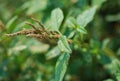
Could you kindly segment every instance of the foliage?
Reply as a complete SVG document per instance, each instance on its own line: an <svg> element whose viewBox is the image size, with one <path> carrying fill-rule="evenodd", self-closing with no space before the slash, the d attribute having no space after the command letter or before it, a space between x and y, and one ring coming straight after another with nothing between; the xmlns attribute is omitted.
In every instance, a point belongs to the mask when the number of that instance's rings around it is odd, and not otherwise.
<svg viewBox="0 0 120 81"><path fill-rule="evenodd" d="M9 0L1 0L0 3L0 81L59 81L120 81L120 62L119 58L120 54L120 13L119 15L120 7L119 0L60 0L15 0L17 1Z"/></svg>

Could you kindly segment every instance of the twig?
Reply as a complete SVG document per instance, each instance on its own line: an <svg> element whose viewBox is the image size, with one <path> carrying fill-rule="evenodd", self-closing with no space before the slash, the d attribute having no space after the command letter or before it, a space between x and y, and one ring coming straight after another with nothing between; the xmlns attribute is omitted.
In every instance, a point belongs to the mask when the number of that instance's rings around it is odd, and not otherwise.
<svg viewBox="0 0 120 81"><path fill-rule="evenodd" d="M41 22L34 18L30 18L35 21L41 26L44 31L45 29L45 28Z"/></svg>

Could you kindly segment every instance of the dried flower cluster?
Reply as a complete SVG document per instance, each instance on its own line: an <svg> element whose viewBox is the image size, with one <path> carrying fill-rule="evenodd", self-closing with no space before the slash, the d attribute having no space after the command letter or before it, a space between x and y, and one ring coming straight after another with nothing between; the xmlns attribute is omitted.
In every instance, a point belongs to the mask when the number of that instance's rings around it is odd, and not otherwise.
<svg viewBox="0 0 120 81"><path fill-rule="evenodd" d="M36 38L40 41L44 43L53 44L57 44L58 39L62 36L57 32L55 31L47 31L43 25L42 24L42 23L37 20L33 18L31 19L35 21L39 24L40 28L38 28L31 23L29 22L25 23L29 25L34 29L32 30L24 29L21 31L14 33L10 34L6 34L7 36L11 36L24 35L27 37L32 37ZM69 43L71 43L71 40L68 40Z"/></svg>

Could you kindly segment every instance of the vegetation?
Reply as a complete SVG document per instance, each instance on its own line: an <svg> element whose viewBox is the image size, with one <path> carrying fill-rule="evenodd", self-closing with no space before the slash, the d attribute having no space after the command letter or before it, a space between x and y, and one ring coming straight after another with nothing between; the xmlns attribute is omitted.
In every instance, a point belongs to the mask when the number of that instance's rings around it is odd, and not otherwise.
<svg viewBox="0 0 120 81"><path fill-rule="evenodd" d="M120 23L120 0L15 0L17 1L11 0L1 0L0 3L0 81L120 81Z"/></svg>

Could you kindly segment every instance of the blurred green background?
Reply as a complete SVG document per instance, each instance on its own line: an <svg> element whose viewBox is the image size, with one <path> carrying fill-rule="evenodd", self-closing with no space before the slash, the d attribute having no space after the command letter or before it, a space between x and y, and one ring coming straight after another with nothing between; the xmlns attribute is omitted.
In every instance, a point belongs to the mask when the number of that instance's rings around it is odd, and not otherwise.
<svg viewBox="0 0 120 81"><path fill-rule="evenodd" d="M65 17L63 23L67 18L68 16L77 17L77 15L81 13L93 5L99 5L93 20L92 22L88 24L86 28L87 32L88 33L83 36L83 41L81 41L80 46L81 47L76 47L78 46L77 44L73 47L67 70L63 81L120 81L120 0L0 0L0 81L54 81L54 68L57 60L59 56L59 51L53 48L55 47L48 44L45 44L33 38L27 38L23 36L11 37L6 37L5 34L7 33L11 33L19 31L23 29L23 28L30 29L32 28L28 26L24 23L27 21L34 23L29 17L33 17L41 21L47 26L50 20L51 11L56 8L58 7L62 9ZM67 32L64 33L64 27L63 27L59 29L67 36Z"/></svg>

